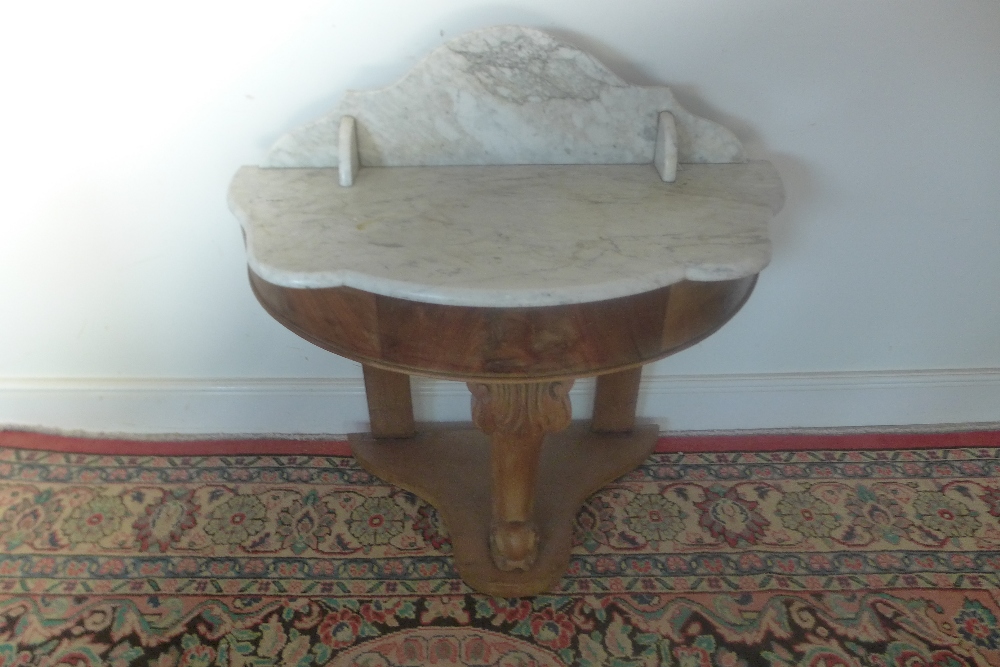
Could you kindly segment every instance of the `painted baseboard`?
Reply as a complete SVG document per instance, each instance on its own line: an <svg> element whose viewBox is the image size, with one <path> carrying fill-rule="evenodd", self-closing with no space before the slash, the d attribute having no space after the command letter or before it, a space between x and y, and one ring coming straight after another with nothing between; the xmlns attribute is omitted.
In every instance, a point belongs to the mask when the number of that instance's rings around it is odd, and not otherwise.
<svg viewBox="0 0 1000 667"><path fill-rule="evenodd" d="M241 434L340 434L368 429L362 380L358 379L54 379L0 379L0 425L108 433ZM639 416L656 421L666 430L722 430L1000 422L1000 369L954 370L812 373L644 377L638 410ZM417 379L414 383L414 404L419 421L469 421L469 396L463 384ZM589 417L594 381L580 380L571 394L576 417Z"/></svg>

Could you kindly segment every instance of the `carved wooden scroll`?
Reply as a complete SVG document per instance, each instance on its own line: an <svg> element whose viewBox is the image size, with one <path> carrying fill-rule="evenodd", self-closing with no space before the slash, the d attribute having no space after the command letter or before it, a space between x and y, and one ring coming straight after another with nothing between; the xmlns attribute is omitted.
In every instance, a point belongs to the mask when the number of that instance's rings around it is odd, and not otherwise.
<svg viewBox="0 0 1000 667"><path fill-rule="evenodd" d="M496 384L468 383L472 398L472 413L474 424L491 438L492 500L492 523L490 533L491 554L497 567L505 571L530 569L538 553L538 535L533 516L539 458L545 434L564 429L571 422L571 407L568 396L573 380L540 383Z"/></svg>

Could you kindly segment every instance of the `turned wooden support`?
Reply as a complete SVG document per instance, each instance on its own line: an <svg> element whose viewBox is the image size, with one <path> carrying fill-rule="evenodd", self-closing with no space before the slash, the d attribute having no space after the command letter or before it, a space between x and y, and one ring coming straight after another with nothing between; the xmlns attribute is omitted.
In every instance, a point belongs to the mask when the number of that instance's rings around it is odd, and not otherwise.
<svg viewBox="0 0 1000 667"><path fill-rule="evenodd" d="M405 374L381 369L365 364L363 368L364 380L372 433L376 438L406 438L415 435L415 427L409 376Z"/></svg>
<svg viewBox="0 0 1000 667"><path fill-rule="evenodd" d="M490 549L493 560L498 569L505 571L530 569L538 555L539 535L533 516L540 454L546 433L560 431L570 424L571 408L568 396L573 380L551 382L498 384L468 383L472 398L472 414L475 425L491 438L492 512L490 534Z"/></svg>
<svg viewBox="0 0 1000 667"><path fill-rule="evenodd" d="M630 433L634 426L642 370L642 366L599 376L597 380L591 429L596 433Z"/></svg>

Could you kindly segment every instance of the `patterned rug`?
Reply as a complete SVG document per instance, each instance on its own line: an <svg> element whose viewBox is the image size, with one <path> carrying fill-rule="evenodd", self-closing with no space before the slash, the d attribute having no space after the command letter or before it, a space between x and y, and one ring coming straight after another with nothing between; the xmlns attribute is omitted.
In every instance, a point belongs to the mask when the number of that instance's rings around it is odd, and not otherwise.
<svg viewBox="0 0 1000 667"><path fill-rule="evenodd" d="M577 517L574 559L558 590L535 598L501 599L474 594L457 578L450 562L448 534L433 508L361 471L342 442L293 441L127 442L0 432L0 665L293 665L404 665L768 667L947 667L1000 665L1000 433L885 435L665 438L646 465L592 497Z"/></svg>

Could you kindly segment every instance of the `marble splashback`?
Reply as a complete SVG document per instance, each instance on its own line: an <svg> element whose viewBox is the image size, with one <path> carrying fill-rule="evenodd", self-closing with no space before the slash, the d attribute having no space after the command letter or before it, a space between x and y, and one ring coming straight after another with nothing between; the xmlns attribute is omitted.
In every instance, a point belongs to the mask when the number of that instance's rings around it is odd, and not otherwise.
<svg viewBox="0 0 1000 667"><path fill-rule="evenodd" d="M639 293L682 280L724 280L756 274L769 262L768 222L783 203L783 189L776 170L768 161L737 164L681 164L675 183L663 183L653 165L615 165L362 168L353 187L340 187L337 169L266 169L245 166L236 174L229 192L229 205L245 228L250 269L271 283L293 288L352 287L388 296L449 305L498 307L554 305L594 301Z"/></svg>
<svg viewBox="0 0 1000 667"><path fill-rule="evenodd" d="M640 164L653 162L658 113L668 110L676 120L678 161L692 163L743 162L743 147L730 130L683 110L667 87L630 85L586 53L535 29L502 25L466 34L440 46L396 83L380 90L348 91L337 106L326 115L281 137L269 153L264 167L337 167L340 117L353 116L357 121L357 139L361 166L552 164Z"/></svg>
<svg viewBox="0 0 1000 667"><path fill-rule="evenodd" d="M230 184L229 205L244 227L250 269L271 283L292 288L351 287L387 296L456 306L531 307L595 301L639 293L683 280L710 281L740 278L758 273L771 258L767 224L784 200L781 180L770 162L746 162L741 144L728 129L684 111L667 87L630 85L586 53L531 28L502 26L466 34L436 49L399 82L380 90L347 92L335 110L279 139L263 167L243 167Z"/></svg>

